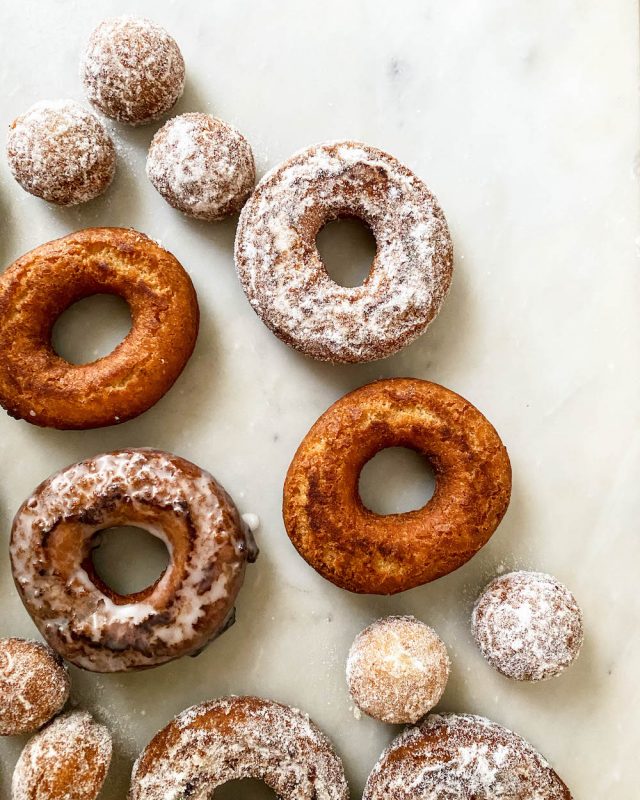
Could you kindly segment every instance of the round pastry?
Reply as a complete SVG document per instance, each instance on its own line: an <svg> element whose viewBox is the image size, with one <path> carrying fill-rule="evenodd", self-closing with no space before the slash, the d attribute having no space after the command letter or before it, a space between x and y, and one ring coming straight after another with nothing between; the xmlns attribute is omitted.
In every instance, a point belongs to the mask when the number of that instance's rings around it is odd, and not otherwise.
<svg viewBox="0 0 640 800"><path fill-rule="evenodd" d="M462 714L429 715L421 726L405 729L383 753L367 780L362 800L441 800L445 798L472 798L476 800L572 800L567 787L542 756L524 739L503 727L482 717Z"/></svg>
<svg viewBox="0 0 640 800"><path fill-rule="evenodd" d="M155 134L148 153L146 165L147 175L156 189L171 206L193 217L207 221L217 221L240 210L253 188L255 183L255 163L250 145L238 130L224 121L203 113L186 113L170 120Z"/></svg>
<svg viewBox="0 0 640 800"><path fill-rule="evenodd" d="M275 702L254 697L229 697L194 706L179 715L152 739L134 766L129 799L134 800L165 800L169 798L210 798L217 787L229 781L246 778L259 779L272 789L280 800L347 800L349 795L342 764L326 736L301 712Z"/></svg>
<svg viewBox="0 0 640 800"><path fill-rule="evenodd" d="M106 727L98 723L87 712L75 711L59 717L32 738L24 748L15 767L12 784L12 800L97 800L111 763L112 747L111 735Z"/></svg>
<svg viewBox="0 0 640 800"><path fill-rule="evenodd" d="M0 639L0 736L34 733L54 716L61 711L69 696L70 684L68 673L59 656L47 646L38 642L15 638Z"/></svg>
<svg viewBox="0 0 640 800"><path fill-rule="evenodd" d="M64 469L41 484L19 510L13 522L10 548L13 576L23 603L43 636L56 651L75 665L94 672L115 672L155 666L188 654L195 654L234 622L234 601L241 587L247 562L254 561L258 553L252 536L228 494L208 473L180 457L150 449L130 449L97 456ZM91 556L94 535L101 530L129 524L144 529L165 542L171 559L168 567L154 584L136 593L120 596L97 576Z"/></svg>
<svg viewBox="0 0 640 800"><path fill-rule="evenodd" d="M534 682L548 679L560 674L578 657L583 641L583 628L581 611L572 593L552 576L536 572L518 571L497 577L483 591L476 602L472 616L472 625L474 637L485 659L499 672L512 679Z"/></svg>
<svg viewBox="0 0 640 800"><path fill-rule="evenodd" d="M92 33L81 61L81 73L88 99L102 113L116 120L134 125L143 125L159 118L173 106L184 91L185 65L180 49L174 39L161 27L147 19L130 16L104 19Z"/></svg>
<svg viewBox="0 0 640 800"><path fill-rule="evenodd" d="M263 177L242 211L235 243L235 261L242 286L255 312L280 339L308 356L325 361L352 363L370 361L392 355L422 333L437 314L449 288L452 272L452 243L444 215L432 193L422 181L390 155L365 144L347 141L315 145L298 153ZM317 233L328 222L339 217L358 217L369 226L376 240L377 252L369 275L361 286L346 288L335 283L324 268L316 244Z"/></svg>
<svg viewBox="0 0 640 800"><path fill-rule="evenodd" d="M494 428L473 405L445 387L418 379L402 378L376 381L342 397L319 418L300 445L289 468L284 487L283 516L288 535L301 556L326 579L343 588L359 593L392 594L432 581L460 567L488 541L508 508L511 486L511 469L507 452ZM364 506L359 495L359 476L364 465L382 449L399 446L416 450L430 462L435 474L436 488L433 497L419 510L399 514L377 515Z"/></svg>
<svg viewBox="0 0 640 800"><path fill-rule="evenodd" d="M147 410L167 392L183 369L195 346L199 316L196 294L189 277L175 257L141 233L123 228L96 228L79 231L36 248L18 259L0 277L0 403L10 415L40 426L68 429L94 428L124 422ZM128 301L133 325L126 338L107 356L87 364L74 365L59 356L52 348L51 335L55 321L71 305L82 298L99 293L116 294Z"/></svg>
<svg viewBox="0 0 640 800"><path fill-rule="evenodd" d="M93 199L104 192L111 182L115 171L115 148L107 131L97 117L72 100L37 103L11 123L7 141L7 156L9 165L15 179L26 191L47 201L64 206L76 205Z"/></svg>
<svg viewBox="0 0 640 800"><path fill-rule="evenodd" d="M391 616L376 621L359 633L353 643L348 655L346 671L349 690L357 706L368 715L381 721L394 724L415 723L438 703L445 689L449 674L450 662L445 645L433 629L411 616Z"/></svg>

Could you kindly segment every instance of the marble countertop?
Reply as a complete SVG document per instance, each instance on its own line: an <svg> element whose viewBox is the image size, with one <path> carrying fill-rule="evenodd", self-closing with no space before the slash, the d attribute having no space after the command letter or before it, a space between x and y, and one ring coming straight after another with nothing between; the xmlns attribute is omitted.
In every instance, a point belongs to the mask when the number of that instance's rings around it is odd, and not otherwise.
<svg viewBox="0 0 640 800"><path fill-rule="evenodd" d="M101 3L23 0L3 6L1 14L3 124L40 99L82 98L77 57L91 29L106 13L143 13L165 26L181 44L189 78L176 112L204 110L236 124L253 145L260 174L306 144L332 138L358 138L392 152L424 178L438 196L450 223L456 248L454 285L440 316L421 339L390 360L363 366L329 366L306 360L277 341L250 310L235 275L232 252L236 220L214 225L190 221L168 207L144 177L144 154L156 126L133 130L113 125L119 144L118 174L108 195L82 208L55 209L21 191L0 158L1 264L48 239L91 225L130 225L160 240L191 273L201 302L202 328L195 354L174 389L150 411L124 426L85 432L42 430L0 414L0 579L1 635L36 634L13 588L6 549L11 519L20 502L49 473L75 460L122 446L150 445L179 453L213 472L245 511L259 514L261 558L250 570L238 602L238 624L203 653L142 674L102 676L72 670L75 700L113 728L117 755L102 800L123 798L132 759L158 729L187 705L226 693L255 693L303 708L330 735L343 758L354 797L359 797L367 774L397 729L354 715L344 681L344 659L354 635L371 620L386 613L412 613L437 628L450 650L453 672L440 708L483 714L521 733L545 754L579 799L628 800L637 794L640 640L637 636L640 492L638 258L638 5L631 0L515 0L300 2L111 0ZM488 545L466 566L444 579L392 598L353 596L325 582L297 556L284 531L280 511L282 480L296 446L320 413L343 393L377 377L402 375L430 378L465 395L489 417L508 446L514 470L513 499L506 517ZM513 566L551 572L573 589L585 613L586 639L580 660L560 678L541 685L516 685L491 670L472 643L468 621L474 597L488 579ZM68 313L56 332L61 352L78 357L105 350L126 332L126 315L118 302L95 299ZM394 455L374 461L366 477L365 497L381 510L407 507L426 497L428 476L420 462ZM121 540L103 547L103 567L115 582L151 579L162 564L157 546ZM339 223L323 234L324 251L337 270L363 273L371 246L356 224ZM8 798L11 773L24 739L0 741L0 795Z"/></svg>

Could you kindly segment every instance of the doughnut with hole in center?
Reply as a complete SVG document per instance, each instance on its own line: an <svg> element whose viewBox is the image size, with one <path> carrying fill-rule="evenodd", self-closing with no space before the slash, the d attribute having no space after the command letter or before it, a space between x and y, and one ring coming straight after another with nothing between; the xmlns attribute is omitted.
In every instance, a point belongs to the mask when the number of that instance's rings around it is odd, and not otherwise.
<svg viewBox="0 0 640 800"><path fill-rule="evenodd" d="M19 258L0 277L0 404L14 417L40 426L67 429L95 428L124 422L146 411L168 391L182 371L195 346L199 321L197 298L191 280L176 258L142 233L122 228L89 228L42 245ZM133 326L124 340L108 355L88 364L73 365L54 352L51 342L52 329L59 316L75 302L95 294L118 294L129 304Z"/></svg>
<svg viewBox="0 0 640 800"><path fill-rule="evenodd" d="M307 716L298 710L272 701L254 697L227 697L194 706L181 713L152 739L134 765L129 800L165 800L169 798L211 798L216 788L229 781L247 778L259 779L272 789L280 800L348 800L349 793L341 761L327 737Z"/></svg>
<svg viewBox="0 0 640 800"><path fill-rule="evenodd" d="M422 181L392 156L369 145L351 141L321 143L301 151L263 177L241 213L235 244L235 262L241 283L254 311L278 338L305 354L320 360L349 363L365 362L390 356L421 334L437 314L448 291L453 269L452 243L445 217L434 195ZM324 267L316 245L316 235L327 222L340 217L357 217L370 226L378 248L369 274L361 286L346 288L333 281Z"/></svg>
<svg viewBox="0 0 640 800"><path fill-rule="evenodd" d="M347 394L328 409L311 428L298 449L289 468L284 487L283 508L284 521L290 539L303 558L326 579L343 588L359 593L392 594L421 585L447 574L466 563L490 538L507 510L511 488L511 469L507 452L493 426L471 403L440 385L417 379L400 378L377 381ZM408 447L423 455L433 467L436 485L433 497L419 510L399 514L377 515L364 506L359 495L359 477L363 466L381 450L390 447Z"/></svg>
<svg viewBox="0 0 640 800"><path fill-rule="evenodd" d="M228 494L209 473L180 457L152 449L128 449L97 456L65 468L41 484L19 509L12 527L10 551L14 579L23 603L43 636L58 653L77 666L96 672L115 672L155 666L185 655L195 654L234 622L234 602L243 582L246 564L255 560L257 553L254 539ZM94 535L101 530L129 524L144 529L165 542L171 559L167 568L154 584L138 592L121 596L110 588L96 575L91 556Z"/></svg>
<svg viewBox="0 0 640 800"><path fill-rule="evenodd" d="M419 726L405 729L383 753L368 778L362 800L442 800L446 798L472 798L476 800L571 800L571 795L567 787L543 757L523 738L498 724L480 716L447 713L430 715Z"/></svg>

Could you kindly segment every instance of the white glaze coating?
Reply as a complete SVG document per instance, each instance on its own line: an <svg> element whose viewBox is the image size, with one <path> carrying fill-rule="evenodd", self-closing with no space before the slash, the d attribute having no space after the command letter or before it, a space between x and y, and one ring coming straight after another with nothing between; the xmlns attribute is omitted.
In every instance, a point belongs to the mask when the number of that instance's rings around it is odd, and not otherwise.
<svg viewBox="0 0 640 800"><path fill-rule="evenodd" d="M245 565L257 555L253 537L224 489L209 474L178 457L157 451L143 449L117 451L80 462L47 479L17 512L12 529L11 555L14 578L26 607L48 642L74 664L95 671L116 671L158 664L201 648L231 621L234 599L242 583ZM138 525L166 541L171 563L155 585L142 593L124 598L105 591L86 570L92 536L99 530L126 524ZM70 530L73 542L60 554L59 549ZM170 514L157 523L153 520L159 513Z"/></svg>
<svg viewBox="0 0 640 800"><path fill-rule="evenodd" d="M368 145L349 141L322 143L299 152L264 176L242 210L236 239L235 258L240 281L254 310L279 338L304 353L318 359L339 362L363 362L390 356L421 333L437 314L449 288L452 268L452 245L446 221L436 199L423 182L390 155ZM319 230L329 219L349 215L361 218L372 228L378 250L369 276L361 286L346 288L335 283L324 269L314 241Z"/></svg>
<svg viewBox="0 0 640 800"><path fill-rule="evenodd" d="M348 800L348 790L341 761L325 734L303 712L274 702L252 697L229 697L191 707L180 714L151 741L134 766L131 783L130 800L209 800L216 787L232 780L251 777L263 780L283 800Z"/></svg>

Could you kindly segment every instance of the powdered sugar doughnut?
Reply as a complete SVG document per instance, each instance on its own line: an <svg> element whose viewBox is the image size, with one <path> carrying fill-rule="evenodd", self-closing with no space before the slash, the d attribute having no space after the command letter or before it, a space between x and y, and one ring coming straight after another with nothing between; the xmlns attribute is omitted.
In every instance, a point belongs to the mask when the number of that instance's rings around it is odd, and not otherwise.
<svg viewBox="0 0 640 800"><path fill-rule="evenodd" d="M47 646L38 642L16 638L0 639L0 736L31 733L39 729L64 707L69 695L70 683L68 673L59 656Z"/></svg>
<svg viewBox="0 0 640 800"><path fill-rule="evenodd" d="M492 666L507 677L524 681L542 681L558 675L578 657L583 640L582 614L576 600L569 590L550 575L535 572L517 571L498 577L485 588L476 602L472 616L473 633L482 654Z"/></svg>
<svg viewBox="0 0 640 800"><path fill-rule="evenodd" d="M345 141L315 145L297 153L263 178L242 211L235 244L235 260L241 283L255 312L280 339L309 356L335 362L365 362L390 356L421 334L437 314L446 295L452 275L452 243L443 212L427 186L392 156L365 144ZM371 227L378 249L370 273L362 285L351 288L339 286L327 275L315 243L317 233L329 220L348 216L359 217Z"/></svg>
<svg viewBox="0 0 640 800"><path fill-rule="evenodd" d="M14 579L24 604L43 636L55 650L77 666L96 672L114 672L154 666L200 650L234 621L234 603L243 581L246 564L258 556L254 540L226 491L206 472L180 457L150 449L130 449L97 456L66 468L41 484L19 510L13 524L10 549ZM164 541L170 554L170 564L156 583L134 594L120 595L105 585L96 573L91 559L92 539L98 531L127 524L143 528Z"/></svg>
<svg viewBox="0 0 640 800"><path fill-rule="evenodd" d="M229 697L194 706L179 715L151 740L134 766L129 800L167 800L171 798L189 798L195 800L210 798L217 787L229 781L245 778L261 779L283 800L348 800L348 789L341 761L327 738L308 717L297 710L275 702L254 697Z"/></svg>
<svg viewBox="0 0 640 800"><path fill-rule="evenodd" d="M116 120L134 125L142 125L159 118L173 106L183 92L185 79L185 64L180 50L174 39L161 27L147 19L130 16L104 19L92 33L81 61L81 72L88 99L99 111Z"/></svg>
<svg viewBox="0 0 640 800"><path fill-rule="evenodd" d="M412 616L391 616L377 621L366 628L356 637L348 655L346 672L350 693L358 707L368 715L387 723L415 723L437 704L443 693L448 679L450 664L445 645L432 629Z"/></svg>
<svg viewBox="0 0 640 800"><path fill-rule="evenodd" d="M187 113L169 120L154 136L147 157L146 172L153 185L171 206L193 217L208 221L217 221L239 210L253 189L255 182L255 163L250 145L238 130L224 121L203 113Z"/></svg>
<svg viewBox="0 0 640 800"><path fill-rule="evenodd" d="M431 715L418 727L408 728L398 736L384 752L368 778L362 800L435 800L471 798L481 800L571 800L571 793L556 773L528 742L505 728L482 717L462 714Z"/></svg>
<svg viewBox="0 0 640 800"><path fill-rule="evenodd" d="M23 749L13 773L12 790L12 800L96 800L107 775L112 755L112 740L108 729L94 720L88 712L74 711L59 717L32 738Z"/></svg>
<svg viewBox="0 0 640 800"><path fill-rule="evenodd" d="M65 206L75 205L91 200L104 192L111 182L115 171L115 148L107 131L97 117L72 99L37 103L11 123L7 141L7 156L10 168L16 181L28 192L47 201Z"/></svg>

